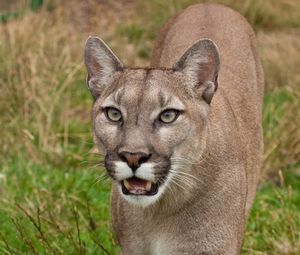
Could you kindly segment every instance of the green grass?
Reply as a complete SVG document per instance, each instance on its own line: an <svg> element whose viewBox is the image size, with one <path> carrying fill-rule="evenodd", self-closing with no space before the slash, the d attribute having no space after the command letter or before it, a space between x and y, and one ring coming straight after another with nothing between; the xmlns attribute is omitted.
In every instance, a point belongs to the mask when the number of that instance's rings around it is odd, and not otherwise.
<svg viewBox="0 0 300 255"><path fill-rule="evenodd" d="M7 161L6 165L1 165L0 193L0 254L108 254L118 254L119 250L114 240L110 225L109 202L110 183L106 180L96 181L105 172L101 167L91 168L78 162L77 167L56 167L50 164L34 164L21 155ZM300 166L296 166L283 172L282 178L276 184L269 182L262 184L257 193L256 199L250 215L249 221L247 226L242 254L297 254L300 250L300 179L299 174ZM289 249L289 253L284 253L284 249Z"/></svg>
<svg viewBox="0 0 300 255"><path fill-rule="evenodd" d="M300 250L300 216L299 212L300 208L300 179L299 174L300 166L293 169L287 169L282 176L281 182L279 179L277 186L276 184L268 182L263 184L258 191L256 197L250 216L245 235L245 239L243 249L243 254L299 254ZM298 169L298 175L294 173Z"/></svg>
<svg viewBox="0 0 300 255"><path fill-rule="evenodd" d="M75 17L90 17L89 21L100 20L98 13L90 10L85 14L79 0L76 5L64 0L62 5L57 1L45 1L45 5L38 12L30 13L0 26L0 213L0 254L119 254L119 249L115 242L110 223L109 202L110 182L102 176L105 172L101 162L101 155L93 153L90 112L92 101L85 84L85 72L82 56L83 44L89 34L101 35L127 65L148 65L152 45L159 28L169 17L183 8L198 1L192 0L168 1L147 1L137 0L134 6L123 6L130 15L115 19L119 14L120 8L115 11L97 1L90 1L92 8L101 12L101 19L104 23L88 23L88 29L79 22L87 22ZM292 0L248 1L221 0L216 2L225 3L244 14L258 33L258 43L266 77L263 120L265 143L265 153L262 179L246 229L242 254L258 254L293 255L300 254L300 114L300 78L298 70L300 57L299 32L290 29L299 26L299 1ZM47 8L52 4L51 13Z"/></svg>
<svg viewBox="0 0 300 255"><path fill-rule="evenodd" d="M99 181L103 173L103 169L94 167L90 168L85 164L79 164L76 168L71 166L57 167L50 164L35 164L21 155L9 160L6 166L1 166L2 172L0 182L1 186L0 211L0 254L100 254L105 254L105 249L111 253L118 250L113 243L113 238L109 221L109 193L110 185L108 181Z"/></svg>

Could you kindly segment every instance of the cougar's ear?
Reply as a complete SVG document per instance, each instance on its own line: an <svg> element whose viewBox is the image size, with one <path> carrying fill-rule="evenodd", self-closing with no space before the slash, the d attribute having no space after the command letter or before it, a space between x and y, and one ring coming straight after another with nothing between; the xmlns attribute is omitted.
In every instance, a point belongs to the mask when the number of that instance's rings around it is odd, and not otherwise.
<svg viewBox="0 0 300 255"><path fill-rule="evenodd" d="M110 83L113 76L116 72L123 70L123 65L117 57L112 51L100 38L96 37L89 37L86 42L84 54L84 59L88 74L87 80L87 84L92 95L94 99L98 98L104 88Z"/></svg>
<svg viewBox="0 0 300 255"><path fill-rule="evenodd" d="M203 39L198 41L186 51L176 64L173 66L173 70L180 72L187 76L189 82L193 89L195 89L202 93L203 98L209 105L211 101L215 91L217 90L218 83L217 79L220 65L219 51L216 45L212 40L208 39Z"/></svg>

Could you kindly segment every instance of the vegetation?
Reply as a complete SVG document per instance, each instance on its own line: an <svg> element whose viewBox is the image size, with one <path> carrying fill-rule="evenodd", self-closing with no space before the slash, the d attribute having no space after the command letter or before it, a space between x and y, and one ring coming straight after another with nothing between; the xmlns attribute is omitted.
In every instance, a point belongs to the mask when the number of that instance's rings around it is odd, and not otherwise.
<svg viewBox="0 0 300 255"><path fill-rule="evenodd" d="M0 171L0 254L118 254L119 250L114 240L110 225L109 202L110 181L103 177L105 172L100 154L93 148L91 132L90 111L92 100L85 86L85 71L82 58L84 42L89 34L101 35L126 64L132 66L148 66L153 42L160 26L172 15L187 6L198 1L193 0L151 1L134 0L128 1L104 1L90 0L88 5L83 1L48 1L35 14L26 9L23 16L0 25ZM218 2L231 6L246 16L256 31L266 78L263 119L265 142L265 154L261 182L246 230L242 254L276 254L295 255L300 253L300 128L300 76L298 71L300 64L300 3L295 0L243 1L222 0L205 2Z"/></svg>

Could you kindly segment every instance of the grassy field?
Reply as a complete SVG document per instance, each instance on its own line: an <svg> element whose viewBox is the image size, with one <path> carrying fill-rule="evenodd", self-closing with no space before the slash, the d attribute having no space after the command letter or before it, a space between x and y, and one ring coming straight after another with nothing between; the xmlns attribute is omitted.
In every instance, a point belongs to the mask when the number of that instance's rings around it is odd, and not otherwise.
<svg viewBox="0 0 300 255"><path fill-rule="evenodd" d="M115 242L110 224L109 203L110 181L105 178L100 154L92 147L90 112L92 101L85 84L85 72L82 53L86 37L91 34L101 36L128 66L148 66L153 42L160 26L172 15L190 4L203 1L188 0L172 1L144 1L140 0L122 1L91 0L87 1L49 1L37 12L26 11L21 15L0 25L0 206L0 254L118 254L119 250ZM243 1L221 0L208 2L217 2L229 5L245 15L257 33L259 48L266 76L263 123L265 140L265 155L260 184L245 234L242 254L268 254L291 255L300 254L300 73L300 3L296 0L249 0Z"/></svg>

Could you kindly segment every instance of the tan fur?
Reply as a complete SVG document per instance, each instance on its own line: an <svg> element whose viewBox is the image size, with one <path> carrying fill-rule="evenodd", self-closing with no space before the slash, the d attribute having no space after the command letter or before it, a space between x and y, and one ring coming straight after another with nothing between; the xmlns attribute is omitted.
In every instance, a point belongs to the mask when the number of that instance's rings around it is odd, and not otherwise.
<svg viewBox="0 0 300 255"><path fill-rule="evenodd" d="M122 248L122 255L171 255L215 254L230 255L239 254L241 246L245 222L254 197L262 158L263 144L261 121L263 86L263 72L257 55L255 37L253 31L243 17L229 8L218 5L207 4L191 6L173 18L161 31L154 50L151 69L126 69L101 41L92 38L88 40L86 50L86 63L89 74L88 82L90 90L96 99L93 110L94 134L95 142L104 152L108 171L113 179L111 199L112 221L116 236ZM122 180L122 173L117 173L114 164L120 151L141 152L152 155L148 162L155 164L154 173L170 176L169 167L176 166L178 175L174 182L170 181L165 190L157 200L145 207L134 206L121 196L118 186L118 181ZM155 116L164 109L182 107L183 113L171 126L156 125ZM120 109L124 119L122 126L112 125L107 120L101 109L112 104ZM106 61L110 69L116 68L109 76L103 78ZM218 46L221 59L220 72L217 50L212 42L202 38L209 38ZM93 57L96 51L98 59L105 59L98 62ZM106 59L102 57L103 47L105 52ZM101 84L104 79L107 84ZM199 67L196 73L195 67Z"/></svg>

